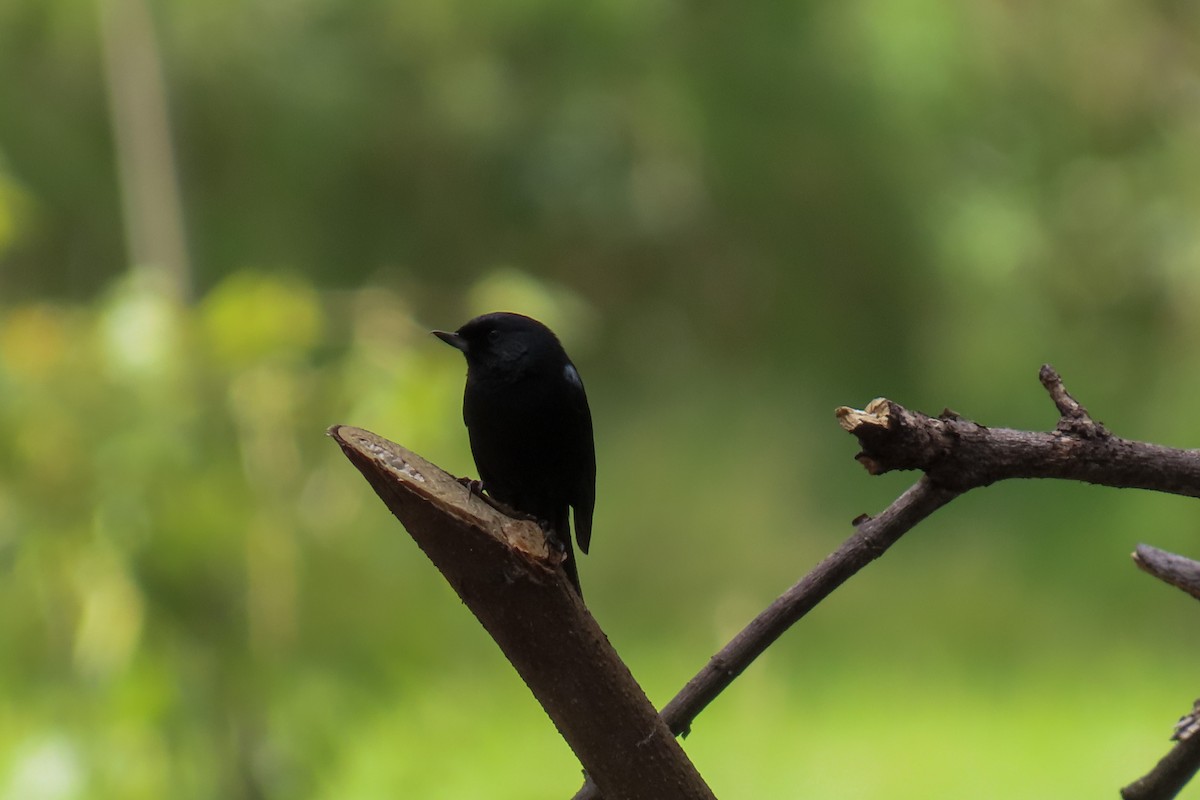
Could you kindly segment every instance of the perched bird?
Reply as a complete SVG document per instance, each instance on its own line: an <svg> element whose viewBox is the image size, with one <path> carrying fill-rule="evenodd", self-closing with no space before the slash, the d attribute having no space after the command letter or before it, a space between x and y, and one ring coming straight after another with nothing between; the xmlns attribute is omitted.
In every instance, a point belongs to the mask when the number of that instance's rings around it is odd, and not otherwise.
<svg viewBox="0 0 1200 800"><path fill-rule="evenodd" d="M582 595L568 524L569 507L574 509L575 536L581 552L588 553L595 499L596 466L591 415L582 380L555 334L540 322L519 314L496 312L474 318L454 332L433 331L434 335L464 353L468 365L462 412L472 452L485 491L499 501L538 520L565 554L564 569L578 593Z"/></svg>

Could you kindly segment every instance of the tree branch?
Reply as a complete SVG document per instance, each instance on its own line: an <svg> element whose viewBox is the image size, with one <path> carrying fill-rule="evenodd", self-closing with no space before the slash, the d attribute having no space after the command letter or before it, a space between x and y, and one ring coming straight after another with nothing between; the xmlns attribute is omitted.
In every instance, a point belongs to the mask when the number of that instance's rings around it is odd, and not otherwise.
<svg viewBox="0 0 1200 800"><path fill-rule="evenodd" d="M1087 410L1067 392L1058 373L1047 364L1040 369L1040 378L1059 411L1061 419L1052 434L984 427L946 411L935 420L885 399L874 400L863 412L843 407L837 412L843 426L859 438L863 451L856 457L874 475L896 469L919 469L938 484L961 491L1009 478L1050 478L1071 479L1118 488L1140 488L1200 498L1200 451L1173 448L1116 437L1089 416ZM1176 796L1200 767L1200 736L1178 734L1179 743L1149 774L1122 790L1124 800L1165 800ZM1141 544L1133 557L1139 567L1200 598L1200 564ZM1193 732L1196 725L1183 725L1180 731Z"/></svg>
<svg viewBox="0 0 1200 800"><path fill-rule="evenodd" d="M328 431L501 648L606 796L618 800L702 800L713 795L558 567L561 557L535 523L508 518L472 494L447 473L404 448L361 429L338 425Z"/></svg>
<svg viewBox="0 0 1200 800"><path fill-rule="evenodd" d="M729 642L662 710L662 716L673 733L686 736L695 717L761 654L785 632L838 587L897 542L903 534L955 497L957 493L939 487L922 478L877 517L860 521L855 533L796 584L777 599Z"/></svg>
<svg viewBox="0 0 1200 800"><path fill-rule="evenodd" d="M1061 416L1054 431L1045 433L981 426L947 409L935 419L883 398L872 401L863 411L841 406L835 413L843 428L857 437L862 449L856 457L873 476L894 470L922 470L925 475L877 517L856 519L857 532L743 629L663 708L662 715L674 733L686 736L695 717L783 633L835 589L884 552L917 523L964 492L1007 478L1054 478L1076 480L1116 487L1133 487L1200 497L1200 451L1170 448L1114 437L1069 394L1056 370L1045 364L1038 375ZM602 795L589 781L573 800L595 800Z"/></svg>
<svg viewBox="0 0 1200 800"><path fill-rule="evenodd" d="M1186 592L1195 598L1200 599L1200 562L1143 544L1138 544L1132 557L1136 565L1141 569L1167 583Z"/></svg>
<svg viewBox="0 0 1200 800"><path fill-rule="evenodd" d="M876 518L859 519L856 533L750 623L703 668L661 712L673 732L686 735L694 718L761 653L826 596L895 543L909 529L963 492L1005 478L1051 477L1082 480L1112 486L1135 486L1200 497L1200 451L1175 449L1113 437L1067 392L1058 374L1049 365L1041 367L1040 378L1062 416L1053 434L984 427L948 411L934 419L884 399L873 400L864 412L844 407L835 411L842 427L859 439L863 451L856 457L873 475L896 469L921 469L927 474ZM1158 460L1166 457L1183 475L1159 467Z"/></svg>
<svg viewBox="0 0 1200 800"><path fill-rule="evenodd" d="M1063 415L1054 432L1038 432L986 427L947 411L935 419L883 398L873 400L863 411L842 407L836 412L843 427L857 437L863 450L856 457L873 476L894 470L920 470L938 484L961 492L1011 478L1051 478L1073 480L1120 488L1139 488L1200 498L1200 451L1180 449L1118 438L1094 421L1066 391L1056 371L1044 365L1040 377Z"/></svg>
<svg viewBox="0 0 1200 800"><path fill-rule="evenodd" d="M1177 796L1200 768L1200 704L1198 699L1190 713L1181 718L1172 737L1177 743L1149 773L1121 790L1122 800L1168 800ZM1133 554L1134 563L1142 570L1200 599L1200 563L1190 559L1140 543Z"/></svg>
<svg viewBox="0 0 1200 800"><path fill-rule="evenodd" d="M1066 389L1058 373L1049 364L1044 364L1039 371L1039 379L1049 394L1060 414L1060 418L1057 429L1065 433L1071 433L1086 438L1094 438L1109 435L1103 426L1093 420L1085 409Z"/></svg>
<svg viewBox="0 0 1200 800"><path fill-rule="evenodd" d="M938 487L926 478L921 478L877 517L856 519L857 529L841 546L762 612L709 661L662 710L661 715L673 734L686 736L694 719L760 655L784 633L831 593L869 563L878 558L906 532L956 496L957 492ZM572 800L598 800L605 795L589 779Z"/></svg>
<svg viewBox="0 0 1200 800"><path fill-rule="evenodd" d="M924 471L923 477L877 517L859 517L855 534L736 635L658 715L567 583L536 524L512 520L473 498L454 479L400 447L361 430L337 426L330 432L500 645L582 761L590 777L576 799L606 797L712 797L671 736L686 735L696 716L795 622L927 516L962 493L1006 478L1056 478L1200 497L1200 452L1116 438L1068 393L1056 371L1046 365L1039 376L1061 416L1053 432L1036 432L984 427L947 410L935 419L881 397L861 411L844 407L835 412L843 428L857 437L862 450L856 457L872 475L907 468ZM1200 737L1187 735L1151 774L1122 791L1126 800L1155 800L1172 796L1195 773ZM1135 560L1145 569L1158 568L1160 551L1140 546Z"/></svg>
<svg viewBox="0 0 1200 800"><path fill-rule="evenodd" d="M1168 800L1177 796L1200 768L1200 735L1192 735L1179 741L1171 751L1161 759L1151 772L1120 790L1123 800Z"/></svg>

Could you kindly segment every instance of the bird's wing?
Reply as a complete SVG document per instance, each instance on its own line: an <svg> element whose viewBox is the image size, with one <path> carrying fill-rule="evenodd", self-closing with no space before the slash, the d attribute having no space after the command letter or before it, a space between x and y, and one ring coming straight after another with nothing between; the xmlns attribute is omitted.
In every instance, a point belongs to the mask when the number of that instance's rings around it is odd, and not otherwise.
<svg viewBox="0 0 1200 800"><path fill-rule="evenodd" d="M581 551L586 554L589 548L592 530L592 521L595 503L595 490L596 470L594 440L591 414L582 381L573 365L568 362L565 375L572 386L571 399L572 409L576 417L576 423L571 429L578 432L573 447L575 453L573 461L578 465L577 478L571 500L574 511L575 535Z"/></svg>
<svg viewBox="0 0 1200 800"><path fill-rule="evenodd" d="M592 521L594 506L594 486L592 486L590 496L586 500L580 500L574 507L575 534L580 549L584 554L588 554L592 529Z"/></svg>

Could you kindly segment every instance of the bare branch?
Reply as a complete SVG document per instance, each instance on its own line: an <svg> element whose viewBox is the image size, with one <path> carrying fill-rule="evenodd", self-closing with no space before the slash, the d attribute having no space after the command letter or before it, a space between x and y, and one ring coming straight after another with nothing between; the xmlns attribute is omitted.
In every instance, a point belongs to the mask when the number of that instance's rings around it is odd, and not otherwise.
<svg viewBox="0 0 1200 800"><path fill-rule="evenodd" d="M923 477L876 517L859 518L855 533L796 584L772 603L706 664L662 710L662 717L674 734L686 736L695 717L726 688L760 655L785 632L832 592L869 563L879 557L906 532L959 494L938 486ZM574 800L596 800L602 796L598 788L589 780L574 796Z"/></svg>
<svg viewBox="0 0 1200 800"><path fill-rule="evenodd" d="M957 495L922 478L878 516L860 521L855 533L800 581L778 598L730 641L662 710L662 716L674 734L686 736L695 717L780 636L832 592L869 563L879 557L905 533Z"/></svg>
<svg viewBox="0 0 1200 800"><path fill-rule="evenodd" d="M962 493L1006 478L1059 478L1116 487L1140 488L1200 497L1200 451L1170 448L1113 437L1067 390L1054 368L1044 364L1038 375L1061 416L1054 431L1045 433L981 426L948 409L935 419L881 397L862 410L841 407L835 412L843 428L857 437L863 450L855 457L874 475L894 470L920 469L926 474L878 517L857 519L858 530L841 547L757 617L724 648L664 707L662 715L674 733L686 735L694 718L760 654L826 596L886 550L918 522ZM589 781L577 794L574 800L595 800L601 794Z"/></svg>
<svg viewBox="0 0 1200 800"><path fill-rule="evenodd" d="M856 519L857 530L845 543L757 617L706 665L657 716L589 614L571 590L536 525L510 519L471 497L454 479L404 449L359 429L339 427L330 432L500 645L599 785L589 780L575 798L676 797L712 797L671 736L686 735L695 717L767 648L830 593L895 543L905 532L963 492L1007 478L1060 478L1116 487L1133 487L1200 497L1200 453L1114 437L1071 396L1054 370L1044 365L1039 376L1061 416L1053 432L1036 432L984 427L947 410L935 419L881 397L862 410L838 408L838 420L861 444L857 458L873 475L900 469L922 470L922 478L878 516ZM1127 800L1172 797L1196 770L1194 735L1181 742L1150 775L1122 791ZM1146 570L1168 562L1181 576L1179 559L1140 545L1135 560ZM1180 586L1200 586L1196 569Z"/></svg>
<svg viewBox="0 0 1200 800"><path fill-rule="evenodd" d="M1193 735L1179 741L1175 746L1148 774L1120 790L1123 800L1168 800L1177 796L1200 768L1200 735Z"/></svg>
<svg viewBox="0 0 1200 800"><path fill-rule="evenodd" d="M1108 436L1107 432L1102 425L1092 420L1086 409L1067 391L1059 374L1049 364L1042 366L1039 372L1039 379L1050 395L1060 414L1060 420L1057 429L1066 433L1070 433L1088 438Z"/></svg>
<svg viewBox="0 0 1200 800"><path fill-rule="evenodd" d="M1185 592L1200 600L1200 562L1143 544L1139 544L1132 557L1136 565L1144 571Z"/></svg>
<svg viewBox="0 0 1200 800"><path fill-rule="evenodd" d="M360 429L337 425L328 432L492 636L524 680L580 760L608 797L617 800L701 800L714 797L558 566L561 557L534 522L506 518L442 470L400 446Z"/></svg>
<svg viewBox="0 0 1200 800"><path fill-rule="evenodd" d="M1048 366L1042 368L1041 378L1063 415L1055 432L1037 432L987 427L950 413L934 419L883 398L872 401L863 411L842 407L836 411L842 426L858 438L863 451L856 457L873 475L895 470L921 470L936 483L961 492L1011 478L1051 478L1076 480L1118 488L1140 488L1200 498L1200 451L1179 449L1118 438L1094 421L1066 391L1056 373Z"/></svg>
<svg viewBox="0 0 1200 800"><path fill-rule="evenodd" d="M1181 718L1172 737L1177 743L1167 755L1146 775L1122 789L1121 795L1124 800L1168 800L1177 796L1200 768L1200 714L1200 700L1196 700L1191 712ZM1139 544L1132 556L1134 563L1142 570L1200 599L1200 562L1144 544Z"/></svg>

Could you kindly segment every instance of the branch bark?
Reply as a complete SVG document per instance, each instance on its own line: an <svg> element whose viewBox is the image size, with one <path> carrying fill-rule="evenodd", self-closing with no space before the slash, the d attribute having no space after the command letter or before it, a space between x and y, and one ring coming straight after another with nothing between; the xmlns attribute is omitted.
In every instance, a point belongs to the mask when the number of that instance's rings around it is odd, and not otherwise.
<svg viewBox="0 0 1200 800"><path fill-rule="evenodd" d="M695 718L775 641L826 597L864 567L882 555L910 529L959 494L937 486L923 477L877 517L858 519L856 532L797 583L777 599L740 632L706 664L662 710L661 715L673 734L686 737ZM572 800L599 800L603 795L598 786L588 780Z"/></svg>
<svg viewBox="0 0 1200 800"><path fill-rule="evenodd" d="M1174 748L1145 776L1123 788L1120 793L1123 800L1168 800L1177 796L1200 768L1200 735L1193 735L1178 742Z"/></svg>
<svg viewBox="0 0 1200 800"><path fill-rule="evenodd" d="M367 431L346 426L335 426L328 432L499 645L606 797L618 800L702 800L714 796L558 567L561 558L535 523L508 518L472 494L447 473L404 448Z"/></svg>
<svg viewBox="0 0 1200 800"><path fill-rule="evenodd" d="M1115 437L1089 416L1085 408L1068 393L1059 376L1048 364L1040 370L1040 378L1061 416L1055 431L1046 433L985 427L946 410L937 419L909 410L892 401L878 398L861 411L844 407L835 412L843 428L857 437L863 450L855 457L874 475L897 469L920 469L926 474L878 516L858 519L855 534L749 624L699 672L661 712L674 733L686 735L695 716L780 635L861 568L881 555L912 527L963 492L1006 478L1055 478L1081 480L1116 487L1136 487L1200 497L1200 451L1169 448Z"/></svg>
<svg viewBox="0 0 1200 800"><path fill-rule="evenodd" d="M582 761L590 776L576 799L643 797L663 798L712 796L671 735L686 735L696 716L796 621L928 515L966 491L1008 478L1056 478L1200 497L1200 451L1172 448L1115 437L1067 392L1055 370L1044 365L1039 376L1061 416L1053 432L1035 432L982 426L947 410L934 419L881 397L862 410L839 408L836 413L842 427L860 440L858 459L871 474L913 469L925 474L879 516L856 519L857 530L846 542L763 612L708 662L658 716L568 584L536 524L512 520L469 495L453 478L400 447L361 430L337 426L330 432L500 645ZM1157 800L1174 794L1137 794L1157 772L1156 787L1182 786L1193 774L1191 736L1184 741L1148 777L1126 788L1126 800Z"/></svg>
<svg viewBox="0 0 1200 800"><path fill-rule="evenodd" d="M1200 562L1143 544L1139 544L1132 557L1136 565L1141 569L1167 583L1186 592L1195 598L1200 599Z"/></svg>
<svg viewBox="0 0 1200 800"><path fill-rule="evenodd" d="M1118 488L1139 488L1200 498L1200 451L1173 448L1119 438L1091 418L1086 409L1067 392L1058 373L1048 365L1042 366L1039 377L1061 414L1055 432L1043 433L984 427L948 411L934 419L882 398L871 402L863 412L841 407L837 413L845 428L859 438L863 451L856 457L874 475L896 469L921 469L928 479L961 492L1007 478L1056 478L1077 480ZM1200 735L1177 736L1180 740L1149 774L1121 790L1123 800L1167 800L1176 796L1200 768ZM1133 558L1139 567L1200 598L1200 565L1183 558L1140 544Z"/></svg>
<svg viewBox="0 0 1200 800"><path fill-rule="evenodd" d="M1011 478L1050 478L1074 480L1118 488L1139 488L1200 498L1200 451L1173 448L1115 437L1089 415L1066 391L1058 374L1048 366L1041 368L1041 379L1062 415L1054 432L1038 432L986 427L947 410L935 419L883 398L875 399L863 410L839 408L836 413L844 429L858 437L862 450L856 457L873 476L895 470L921 470L938 485L961 492Z"/></svg>
<svg viewBox="0 0 1200 800"><path fill-rule="evenodd" d="M1121 790L1122 800L1168 800L1177 796L1200 768L1200 700L1196 700L1190 713L1181 718L1172 737L1177 743L1149 773ZM1200 562L1140 543L1133 554L1134 563L1142 570L1200 599Z"/></svg>
<svg viewBox="0 0 1200 800"><path fill-rule="evenodd" d="M777 599L729 642L662 710L662 716L674 734L686 736L695 717L761 654L785 632L837 588L896 543L903 534L955 497L958 493L937 486L923 478L908 490L877 517L860 521L855 533L796 584Z"/></svg>
<svg viewBox="0 0 1200 800"><path fill-rule="evenodd" d="M862 411L841 406L835 413L842 427L858 439L862 451L855 457L873 476L894 470L922 470L924 476L877 517L860 517L855 534L743 629L664 708L662 714L673 732L686 736L695 717L783 633L835 589L884 552L917 523L964 492L1008 478L1058 478L1123 488L1140 488L1200 497L1200 451L1176 449L1114 437L1067 391L1057 371L1044 364L1038 377L1061 415L1053 432L1035 432L982 426L947 409L935 419L882 397L873 401ZM588 782L573 800L597 800L601 792Z"/></svg>

